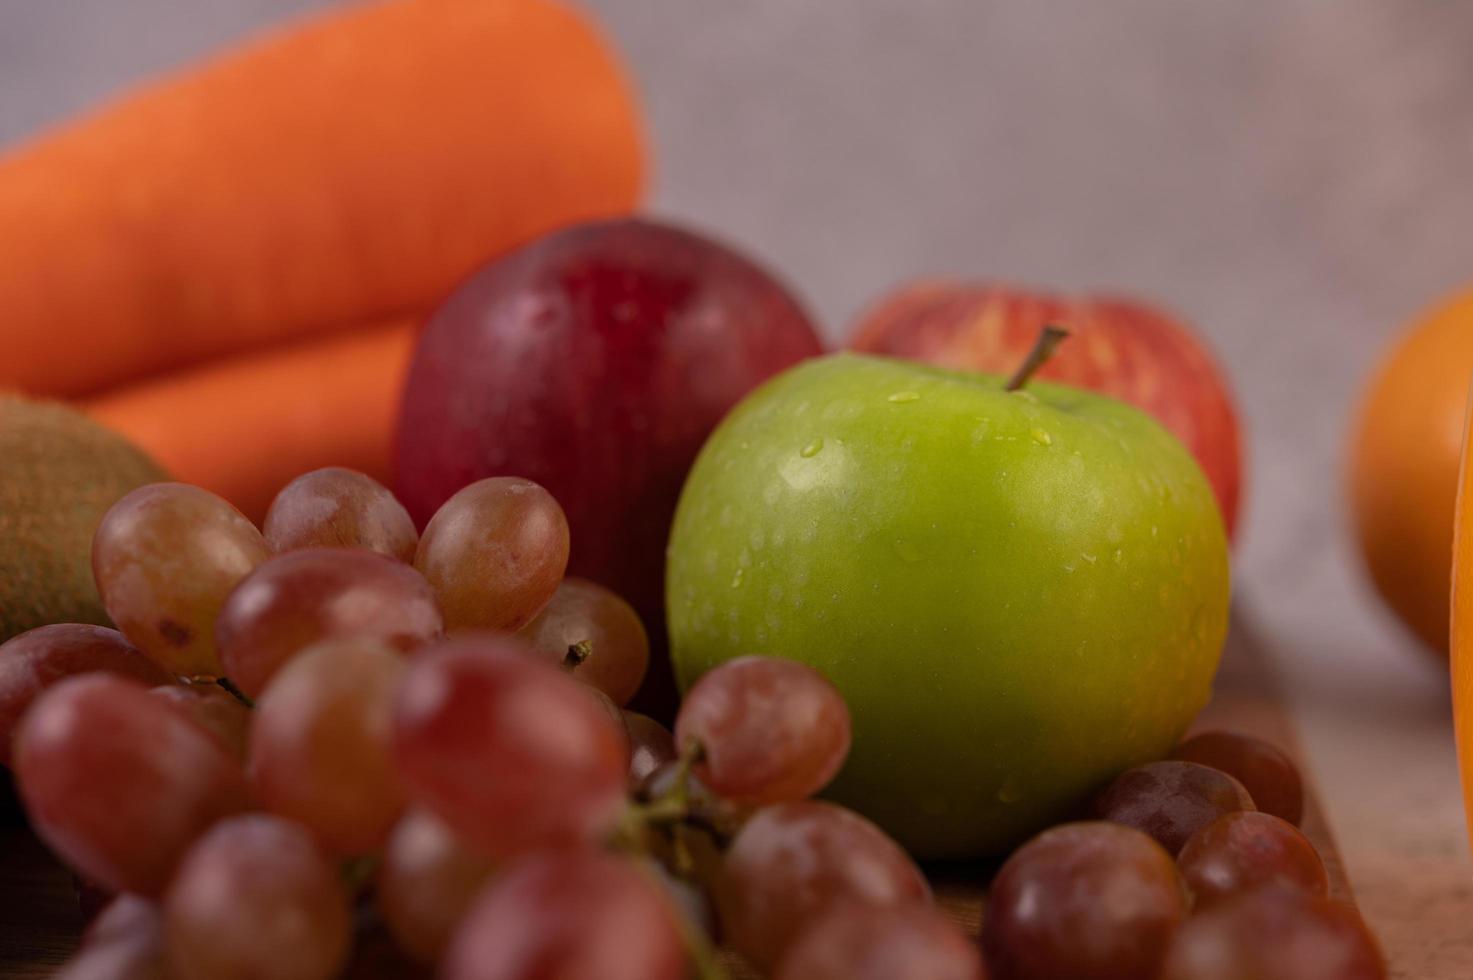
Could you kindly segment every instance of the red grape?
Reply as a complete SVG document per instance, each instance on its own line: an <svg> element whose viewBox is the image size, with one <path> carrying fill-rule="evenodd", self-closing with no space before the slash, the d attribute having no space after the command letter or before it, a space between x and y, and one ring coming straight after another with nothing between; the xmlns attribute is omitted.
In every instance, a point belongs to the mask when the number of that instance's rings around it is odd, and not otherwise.
<svg viewBox="0 0 1473 980"><path fill-rule="evenodd" d="M413 809L404 816L392 831L379 871L375 899L380 914L399 946L417 959L432 963L440 958L457 924L494 870L494 864L465 847L448 827L426 811Z"/></svg>
<svg viewBox="0 0 1473 980"><path fill-rule="evenodd" d="M530 655L520 640L501 634L465 634L423 650L410 666L397 695L393 734L395 758L412 797L444 819L466 842L492 857L505 857L530 849L579 843L608 829L623 803L628 764L627 737L589 695L592 691Z"/></svg>
<svg viewBox="0 0 1473 980"><path fill-rule="evenodd" d="M130 938L84 948L76 954L53 976L53 980L171 980L165 955L162 933L146 933Z"/></svg>
<svg viewBox="0 0 1473 980"><path fill-rule="evenodd" d="M772 805L753 814L729 845L713 891L724 933L733 946L763 968L770 968L811 916L838 898L849 897L871 904L891 906L930 900L927 882L902 848L863 817L828 802L802 801Z"/></svg>
<svg viewBox="0 0 1473 980"><path fill-rule="evenodd" d="M1302 780L1296 766L1284 752L1268 742L1246 735L1223 732L1209 732L1187 739L1175 749L1171 758L1203 764L1227 773L1239 781L1250 794L1258 810L1281 818L1297 826L1302 818L1304 797Z"/></svg>
<svg viewBox="0 0 1473 980"><path fill-rule="evenodd" d="M1137 980L1154 977L1170 937L1186 913L1186 901L1172 858L1155 840L1133 828L1105 822L1064 824L1046 831L1024 844L1006 861L993 881L983 922L982 941L990 969L1004 980Z"/></svg>
<svg viewBox="0 0 1473 980"><path fill-rule="evenodd" d="M161 893L182 853L213 821L247 807L249 792L242 769L217 740L176 709L133 680L105 674L89 674L65 680L40 696L22 721L16 745L16 773L21 794L38 834L75 870L113 890L153 896Z"/></svg>
<svg viewBox="0 0 1473 980"><path fill-rule="evenodd" d="M390 736L393 700L406 664L395 650L373 640L336 640L308 647L276 673L257 703L250 747L249 774L260 802L268 810L307 826L327 850L344 855L367 854L380 848L406 803L392 758Z"/></svg>
<svg viewBox="0 0 1473 980"><path fill-rule="evenodd" d="M181 675L218 676L221 672L212 626L229 592L270 553L259 531L226 500L199 488L173 482L144 486L122 497L104 516L94 536L91 559L94 577L107 614L140 650L169 671Z"/></svg>
<svg viewBox="0 0 1473 980"><path fill-rule="evenodd" d="M896 908L878 907L850 901L840 901L813 917L779 961L773 980L971 980L984 980L983 964L974 944L935 908L920 904Z"/></svg>
<svg viewBox="0 0 1473 980"><path fill-rule="evenodd" d="M171 980L165 955L162 933L145 933L130 938L84 948L76 954L53 976L52 980Z"/></svg>
<svg viewBox="0 0 1473 980"><path fill-rule="evenodd" d="M186 855L165 899L166 940L170 964L179 976L231 980L254 980L265 976L278 980L324 980L336 976L346 962L351 940L351 916L347 895L332 864L318 851L307 829L271 815L251 814L222 821L201 838Z"/></svg>
<svg viewBox="0 0 1473 980"><path fill-rule="evenodd" d="M672 733L653 718L634 712L624 711L623 721L628 732L630 745L629 779L631 785L638 785L662 765L673 762L678 758Z"/></svg>
<svg viewBox="0 0 1473 980"><path fill-rule="evenodd" d="M407 511L386 487L359 471L337 467L328 467L302 474L284 487L273 500L263 522L263 537L275 553L311 547L339 547L368 549L405 562L413 562L419 535Z"/></svg>
<svg viewBox="0 0 1473 980"><path fill-rule="evenodd" d="M162 917L157 906L137 896L124 894L111 901L88 929L83 938L82 947L55 976L55 980L166 980L168 973L165 955Z"/></svg>
<svg viewBox="0 0 1473 980"><path fill-rule="evenodd" d="M474 482L445 501L426 526L413 562L433 587L445 613L446 626L452 629L485 629L514 631L529 623L550 600L562 578L568 560L569 531L562 509L548 492L531 481L512 477L497 477Z"/></svg>
<svg viewBox="0 0 1473 980"><path fill-rule="evenodd" d="M632 760L633 746L631 734L625 720L625 712L605 694L596 688L581 684L580 688L612 722L619 738L620 750L626 760Z"/></svg>
<svg viewBox="0 0 1473 980"><path fill-rule="evenodd" d="M214 736L233 758L244 764L253 713L241 700L213 682L199 682L155 687L149 692L156 698L173 704L202 728Z"/></svg>
<svg viewBox="0 0 1473 980"><path fill-rule="evenodd" d="M137 895L123 894L110 899L88 926L82 937L82 946L102 945L152 931L162 931L161 911L156 904Z"/></svg>
<svg viewBox="0 0 1473 980"><path fill-rule="evenodd" d="M686 964L678 916L653 880L626 859L589 850L526 857L493 882L478 898L459 927L447 954L442 976L449 980L680 980L686 978Z"/></svg>
<svg viewBox="0 0 1473 980"><path fill-rule="evenodd" d="M122 895L112 900L93 922L83 937L82 947L55 976L54 980L166 980L168 975L164 952L162 918L158 907L136 895Z"/></svg>
<svg viewBox="0 0 1473 980"><path fill-rule="evenodd" d="M1198 908L1237 893L1266 885L1294 888L1322 897L1328 893L1328 878L1323 862L1311 842L1290 823L1270 814L1251 811L1239 811L1224 815L1191 837L1178 856L1178 866Z"/></svg>
<svg viewBox="0 0 1473 980"><path fill-rule="evenodd" d="M577 679L601 690L619 705L627 704L638 690L649 665L649 640L638 615L628 603L611 591L591 581L571 577L563 580L547 605L521 632L524 637L553 663L570 670Z"/></svg>
<svg viewBox="0 0 1473 980"><path fill-rule="evenodd" d="M1152 836L1174 856L1192 835L1225 813L1255 809L1254 802L1244 787L1229 775L1207 766L1181 761L1161 761L1136 767L1121 774L1094 800L1095 817L1136 828Z"/></svg>
<svg viewBox="0 0 1473 980"><path fill-rule="evenodd" d="M1294 891L1268 888L1230 898L1189 919L1180 929L1167 950L1159 980L1385 980L1387 971L1377 945L1355 910Z"/></svg>
<svg viewBox="0 0 1473 980"><path fill-rule="evenodd" d="M57 624L38 627L15 636L0 646L0 764L12 765L12 739L21 717L32 702L44 689L64 678L76 674L100 671L131 677L148 684L173 684L174 677L138 651L116 630L85 624Z"/></svg>
<svg viewBox="0 0 1473 980"><path fill-rule="evenodd" d="M697 742L701 752L696 772L716 793L739 803L762 804L802 799L822 789L838 771L848 751L851 739L850 715L840 693L816 670L800 663L777 658L750 656L731 660L709 671L689 690L675 722L676 745L683 750Z"/></svg>
<svg viewBox="0 0 1473 980"><path fill-rule="evenodd" d="M363 550L315 548L289 552L271 559L240 583L226 602L215 627L221 661L229 677L245 692L254 697L262 692L273 674L303 648L325 639L374 639L406 652L441 635L444 623L430 587L409 565Z"/></svg>

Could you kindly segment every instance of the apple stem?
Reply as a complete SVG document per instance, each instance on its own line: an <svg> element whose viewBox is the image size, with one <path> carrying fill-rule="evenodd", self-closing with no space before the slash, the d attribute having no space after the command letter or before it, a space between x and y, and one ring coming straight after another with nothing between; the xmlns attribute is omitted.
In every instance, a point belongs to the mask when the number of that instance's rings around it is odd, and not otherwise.
<svg viewBox="0 0 1473 980"><path fill-rule="evenodd" d="M1047 325L1042 328L1034 345L1023 362L1009 379L1004 390L1010 392L1019 390L1029 381L1032 376L1052 355L1057 345L1069 335L1068 330L1055 325Z"/></svg>

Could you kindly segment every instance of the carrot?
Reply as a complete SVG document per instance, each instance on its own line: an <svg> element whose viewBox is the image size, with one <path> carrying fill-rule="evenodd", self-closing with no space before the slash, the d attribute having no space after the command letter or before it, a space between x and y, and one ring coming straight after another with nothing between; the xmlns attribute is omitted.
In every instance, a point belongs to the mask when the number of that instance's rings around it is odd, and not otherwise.
<svg viewBox="0 0 1473 980"><path fill-rule="evenodd" d="M423 311L480 263L540 233L576 220L627 213L638 199L644 167L639 124L629 84L594 26L555 0L389 0L322 15L148 87L0 158L0 384L39 394L80 395L206 359Z"/></svg>
<svg viewBox="0 0 1473 980"><path fill-rule="evenodd" d="M403 321L254 354L152 380L83 402L80 406L95 419L125 434L179 480L200 485L227 498L251 518L259 521L277 490L304 471L333 464L355 468L386 482L390 476L392 436L397 419L399 397L417 333L413 321Z"/></svg>

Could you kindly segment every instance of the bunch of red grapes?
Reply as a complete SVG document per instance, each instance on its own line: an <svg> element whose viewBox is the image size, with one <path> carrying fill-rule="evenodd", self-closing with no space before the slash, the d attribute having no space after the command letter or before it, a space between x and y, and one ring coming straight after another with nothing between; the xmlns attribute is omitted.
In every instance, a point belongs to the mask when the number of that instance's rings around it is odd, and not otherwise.
<svg viewBox="0 0 1473 980"><path fill-rule="evenodd" d="M447 501L420 533L393 495L363 474L334 468L306 474L279 493L260 531L220 497L181 484L145 486L118 501L99 526L92 554L97 587L118 630L71 624L42 627L0 645L0 760L11 766L33 828L88 886L113 895L63 978L283 978L440 975L455 980L705 980L725 976L718 941L776 980L955 980L1061 978L1374 980L1385 975L1376 948L1353 913L1326 900L1326 869L1296 826L1302 793L1293 765L1269 745L1239 736L1204 736L1183 744L1179 759L1127 771L1096 800L1097 820L1057 826L1020 848L996 876L979 946L933 905L926 879L899 845L859 814L812 798L838 773L850 745L850 717L840 694L812 668L781 659L743 657L708 672L687 694L673 727L624 709L647 670L650 649L641 620L621 598L592 582L564 577L570 534L559 504L536 483L508 477L475 482Z"/></svg>
<svg viewBox="0 0 1473 980"><path fill-rule="evenodd" d="M1312 843L1297 827L1303 814L1303 783L1293 762L1273 745L1245 735L1213 731L1179 744L1171 759L1126 770L1092 800L1092 820L1064 824L1041 833L1013 853L992 881L981 938L993 978L1120 980L1385 980L1386 971L1380 951L1354 908L1330 900L1328 871Z"/></svg>

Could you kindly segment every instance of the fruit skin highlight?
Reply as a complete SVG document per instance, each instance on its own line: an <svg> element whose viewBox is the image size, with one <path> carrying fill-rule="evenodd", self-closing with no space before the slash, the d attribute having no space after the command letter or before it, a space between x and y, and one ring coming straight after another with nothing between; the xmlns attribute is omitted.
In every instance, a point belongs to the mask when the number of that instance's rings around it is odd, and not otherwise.
<svg viewBox="0 0 1473 980"><path fill-rule="evenodd" d="M761 387L733 410L705 445L681 496L670 543L667 600L674 665L683 688L721 661L760 651L815 666L839 688L853 712L853 749L829 795L871 817L923 858L995 855L1063 815L1124 768L1166 756L1207 699L1227 627L1230 567L1223 525L1209 484L1183 447L1146 415L1102 396L1040 382L1008 395L997 378L843 353L802 364Z"/></svg>

